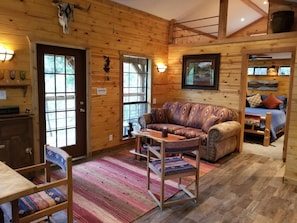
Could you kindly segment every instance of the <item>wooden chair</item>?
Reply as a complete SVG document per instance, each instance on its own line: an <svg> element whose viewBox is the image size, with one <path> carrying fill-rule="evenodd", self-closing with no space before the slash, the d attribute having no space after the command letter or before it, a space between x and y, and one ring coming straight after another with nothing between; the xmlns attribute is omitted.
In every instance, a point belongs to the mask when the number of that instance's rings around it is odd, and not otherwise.
<svg viewBox="0 0 297 223"><path fill-rule="evenodd" d="M180 203L191 200L196 202L198 202L199 186L199 175L200 155L199 151L200 143L200 138L195 138L191 139L188 139L171 142L162 142L160 150L155 147L148 147L147 156L147 176L148 180L147 183L147 188L148 192L156 202L162 210L167 206ZM165 201L164 197L165 181L174 178L178 178L178 186L187 196L182 197L177 200L167 200ZM151 170L160 178L160 194L158 195L153 193L150 187L151 185ZM194 193L188 190L182 183L182 178L188 176L195 176L195 184ZM184 153L193 152L195 151L197 153L194 165L189 163L182 155Z"/></svg>
<svg viewBox="0 0 297 223"><path fill-rule="evenodd" d="M72 157L62 150L62 149L46 145L44 147L44 162L39 164L17 169L18 172L22 174L28 174L28 172L34 172L43 170L45 178L45 182L37 185L37 188L35 193L18 199L18 205L12 205L12 216L13 222L18 222L23 223L28 222L45 217L49 218L53 213L67 209L67 223L73 223L72 202ZM51 167L60 167L64 174L63 178L55 180L51 180ZM61 187L66 188L66 193L62 192Z"/></svg>

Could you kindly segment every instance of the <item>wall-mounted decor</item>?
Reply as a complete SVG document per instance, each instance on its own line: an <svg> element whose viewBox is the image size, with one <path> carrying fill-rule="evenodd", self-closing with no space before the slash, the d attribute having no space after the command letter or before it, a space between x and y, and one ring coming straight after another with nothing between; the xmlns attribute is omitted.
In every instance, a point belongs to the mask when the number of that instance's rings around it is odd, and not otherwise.
<svg viewBox="0 0 297 223"><path fill-rule="evenodd" d="M64 34L68 34L69 32L69 22L73 20L74 8L84 11L88 12L90 8L91 5L90 4L88 8L83 8L78 4L73 4L66 2L62 2L62 0L52 0L52 4L58 7L58 12L59 22L62 27L63 27L63 32Z"/></svg>
<svg viewBox="0 0 297 223"><path fill-rule="evenodd" d="M248 83L248 89L251 90L261 90L266 91L264 90L273 91L277 91L278 89L278 81L276 80L249 80Z"/></svg>
<svg viewBox="0 0 297 223"><path fill-rule="evenodd" d="M218 88L219 79L220 59L220 54L200 54L196 55L184 55L183 58L182 82L182 88L187 89L196 89L217 90Z"/></svg>

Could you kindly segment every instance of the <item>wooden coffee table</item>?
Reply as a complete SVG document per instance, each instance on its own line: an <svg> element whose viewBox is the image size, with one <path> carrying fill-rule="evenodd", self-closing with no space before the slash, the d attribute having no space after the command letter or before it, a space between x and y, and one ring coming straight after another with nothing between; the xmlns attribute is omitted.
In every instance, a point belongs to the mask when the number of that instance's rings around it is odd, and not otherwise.
<svg viewBox="0 0 297 223"><path fill-rule="evenodd" d="M144 137L150 139L151 139L162 144L164 142L170 142L174 141L181 140L185 139L185 137L168 133L168 136L166 137L162 137L162 133L163 132L149 129L144 129L146 130L141 130L132 132L136 139L136 144L135 149L130 151L132 153L136 155L136 159L140 159L142 157L147 158L147 154L141 153L141 147L142 149L141 140Z"/></svg>

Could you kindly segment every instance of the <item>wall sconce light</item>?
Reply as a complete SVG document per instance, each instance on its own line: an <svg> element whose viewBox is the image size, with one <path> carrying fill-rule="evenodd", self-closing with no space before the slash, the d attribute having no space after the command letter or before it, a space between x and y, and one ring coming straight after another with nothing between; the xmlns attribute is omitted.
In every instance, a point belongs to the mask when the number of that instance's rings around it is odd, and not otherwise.
<svg viewBox="0 0 297 223"><path fill-rule="evenodd" d="M160 72L161 73L166 71L167 68L168 67L162 64L158 64L157 67L158 72Z"/></svg>
<svg viewBox="0 0 297 223"><path fill-rule="evenodd" d="M12 59L14 55L14 51L12 50L10 50L2 46L0 46L0 60L3 62L8 61Z"/></svg>

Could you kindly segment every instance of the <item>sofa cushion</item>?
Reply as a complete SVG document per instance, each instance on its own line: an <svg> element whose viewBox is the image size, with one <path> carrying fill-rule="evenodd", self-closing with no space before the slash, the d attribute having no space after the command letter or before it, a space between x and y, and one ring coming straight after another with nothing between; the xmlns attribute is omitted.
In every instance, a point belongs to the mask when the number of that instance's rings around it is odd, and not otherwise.
<svg viewBox="0 0 297 223"><path fill-rule="evenodd" d="M186 128L183 126L174 124L166 123L152 123L154 124L149 124L148 123L147 128L155 130L162 131L163 127L167 127L168 131L168 133L173 133L177 130L182 128Z"/></svg>
<svg viewBox="0 0 297 223"><path fill-rule="evenodd" d="M168 122L171 123L179 125L185 125L188 119L188 116L192 105L191 103L175 102L174 103L166 102L163 107L164 109L168 109Z"/></svg>
<svg viewBox="0 0 297 223"><path fill-rule="evenodd" d="M220 118L214 115L211 115L203 124L201 129L206 133L208 133L208 130L214 125L218 123L219 119Z"/></svg>
<svg viewBox="0 0 297 223"><path fill-rule="evenodd" d="M214 106L213 105L199 104L196 104L192 105L191 111L190 111L188 119L186 123L186 126L200 129L202 126L205 120L212 114Z"/></svg>
<svg viewBox="0 0 297 223"><path fill-rule="evenodd" d="M247 101L249 102L250 106L250 107L254 108L252 107L257 107L262 105L262 101L261 96L260 94L255 94L255 95L247 97Z"/></svg>
<svg viewBox="0 0 297 223"><path fill-rule="evenodd" d="M181 128L174 131L174 134L184 136L187 138L191 138L200 137L203 139L203 138L207 138L207 133L203 132L202 129L199 129L188 127L184 128Z"/></svg>
<svg viewBox="0 0 297 223"><path fill-rule="evenodd" d="M218 117L219 117L219 122L232 121L237 121L239 118L237 113L231 109L220 106L216 106L215 105L213 114Z"/></svg>
<svg viewBox="0 0 297 223"><path fill-rule="evenodd" d="M153 108L151 109L152 121L154 123L168 123L168 109L158 108Z"/></svg>
<svg viewBox="0 0 297 223"><path fill-rule="evenodd" d="M271 93L268 97L265 98L262 102L264 106L265 107L269 109L279 108L278 107L279 105L283 103L284 102L280 100L275 96Z"/></svg>

